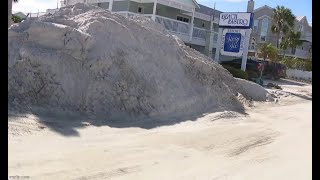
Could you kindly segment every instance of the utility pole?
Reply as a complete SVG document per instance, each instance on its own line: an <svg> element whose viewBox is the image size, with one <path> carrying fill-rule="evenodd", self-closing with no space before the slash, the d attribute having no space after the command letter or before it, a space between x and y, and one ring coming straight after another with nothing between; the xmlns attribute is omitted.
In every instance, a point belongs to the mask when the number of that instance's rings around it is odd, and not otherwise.
<svg viewBox="0 0 320 180"><path fill-rule="evenodd" d="M250 26L250 29L246 29L244 44L243 54L242 59L241 70L244 71L246 70L247 57L250 44L250 37L252 30ZM247 11L248 13L252 13L254 9L254 2L253 0L249 0L247 6Z"/></svg>
<svg viewBox="0 0 320 180"><path fill-rule="evenodd" d="M208 57L212 58L212 54L213 42L213 25L214 21L215 7L215 2L214 5L214 9L213 14L210 18L210 26L209 30L206 31L206 38L205 53Z"/></svg>

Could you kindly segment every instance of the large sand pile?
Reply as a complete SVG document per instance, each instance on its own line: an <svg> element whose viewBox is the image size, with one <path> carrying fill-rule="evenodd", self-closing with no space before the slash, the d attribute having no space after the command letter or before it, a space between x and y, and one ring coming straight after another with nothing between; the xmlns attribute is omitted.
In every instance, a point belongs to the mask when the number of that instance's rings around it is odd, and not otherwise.
<svg viewBox="0 0 320 180"><path fill-rule="evenodd" d="M80 4L62 8L53 15L45 15L37 21L25 21L9 28L8 89L9 106L20 105L34 105L46 107L57 107L65 109L75 110L104 119L130 119L142 117L153 118L179 116L210 111L217 108L229 110L243 110L243 105L237 98L240 92L246 99L261 100L266 100L267 91L258 85L245 81L240 81L235 78L221 66L202 54L185 46L181 40L169 34L158 24L148 19L140 17L129 19L95 6ZM248 92L247 83L251 88Z"/></svg>

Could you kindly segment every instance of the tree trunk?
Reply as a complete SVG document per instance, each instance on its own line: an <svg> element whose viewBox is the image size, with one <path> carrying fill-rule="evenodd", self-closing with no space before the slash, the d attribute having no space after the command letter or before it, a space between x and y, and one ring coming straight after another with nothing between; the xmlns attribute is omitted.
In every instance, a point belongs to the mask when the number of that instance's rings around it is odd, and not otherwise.
<svg viewBox="0 0 320 180"><path fill-rule="evenodd" d="M12 0L8 0L8 29L11 25L11 23L12 19L11 21L12 11Z"/></svg>

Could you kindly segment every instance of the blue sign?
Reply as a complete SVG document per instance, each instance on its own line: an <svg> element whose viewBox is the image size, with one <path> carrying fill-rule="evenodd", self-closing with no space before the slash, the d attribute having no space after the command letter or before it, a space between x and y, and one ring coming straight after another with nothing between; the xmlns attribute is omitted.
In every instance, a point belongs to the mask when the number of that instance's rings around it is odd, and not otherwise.
<svg viewBox="0 0 320 180"><path fill-rule="evenodd" d="M240 49L241 37L241 33L226 33L225 36L224 46L223 50L226 52L228 52L239 53Z"/></svg>
<svg viewBox="0 0 320 180"><path fill-rule="evenodd" d="M238 57L242 56L243 52L243 48L245 36L246 29L235 29L231 28L233 29L224 29L222 33L222 36L221 49L220 51L222 55L232 56L236 56Z"/></svg>

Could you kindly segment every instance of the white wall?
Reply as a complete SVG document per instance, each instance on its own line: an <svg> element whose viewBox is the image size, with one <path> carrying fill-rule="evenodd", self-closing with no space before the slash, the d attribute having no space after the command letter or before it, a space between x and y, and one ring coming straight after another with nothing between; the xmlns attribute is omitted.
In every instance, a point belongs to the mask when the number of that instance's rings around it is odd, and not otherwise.
<svg viewBox="0 0 320 180"><path fill-rule="evenodd" d="M286 71L287 77L292 78L294 78L306 80L312 80L312 71L305 71L294 69L287 69Z"/></svg>

